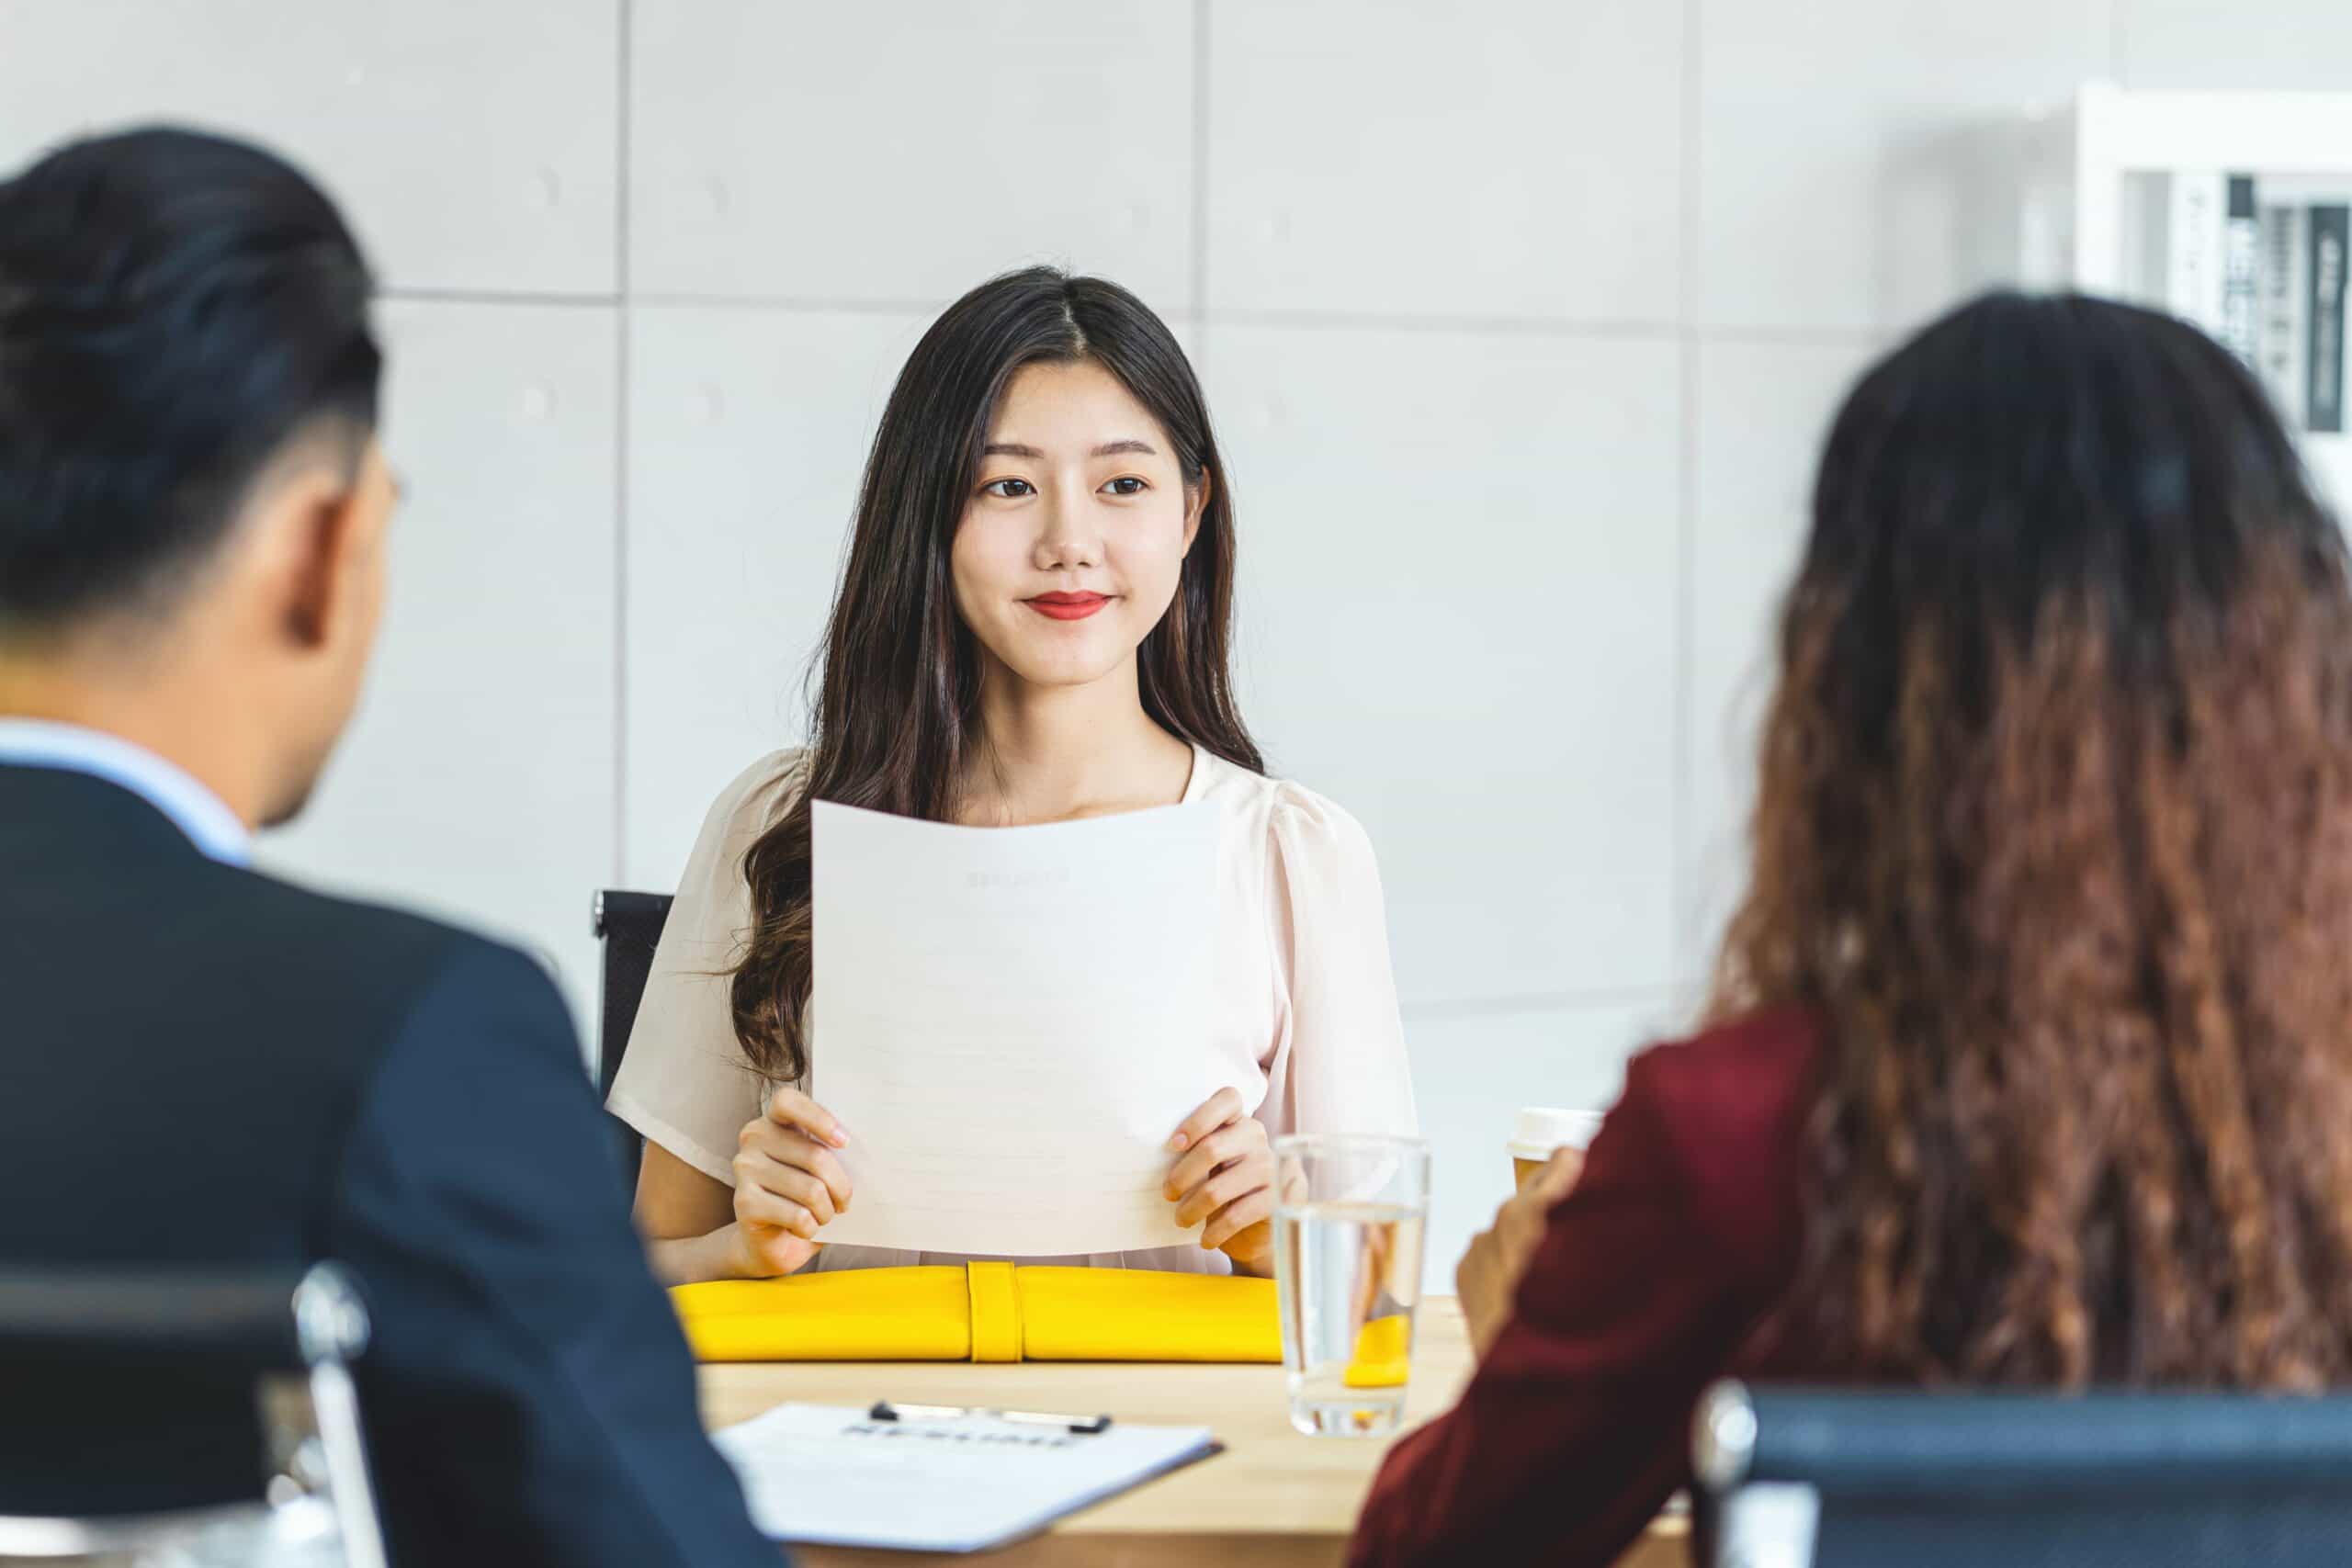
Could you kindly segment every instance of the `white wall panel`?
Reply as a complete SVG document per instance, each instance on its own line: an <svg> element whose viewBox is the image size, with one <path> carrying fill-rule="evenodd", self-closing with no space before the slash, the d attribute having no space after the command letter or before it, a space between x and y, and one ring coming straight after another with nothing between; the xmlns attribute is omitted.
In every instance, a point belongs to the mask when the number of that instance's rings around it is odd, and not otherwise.
<svg viewBox="0 0 2352 1568"><path fill-rule="evenodd" d="M2116 74L2125 86L2138 88L2244 89L2343 91L2352 86L2352 8L2336 0L2267 0L2258 5L2218 6L2206 0L2115 0L2118 51Z"/></svg>
<svg viewBox="0 0 2352 1568"><path fill-rule="evenodd" d="M0 169L75 132L183 118L266 141L311 172L344 204L383 280L396 288L600 293L613 289L616 254L618 0L304 0L300 5L262 0L7 0L0 6Z"/></svg>
<svg viewBox="0 0 2352 1568"><path fill-rule="evenodd" d="M1707 327L1843 333L1911 325L1968 291L2015 276L2017 209L2007 141L2030 106L2065 103L2081 79L2107 73L2109 53L2105 0L1744 0L1705 7L1699 47L1698 265L1701 323Z"/></svg>
<svg viewBox="0 0 2352 1568"><path fill-rule="evenodd" d="M1191 306L1193 22L1191 7L1151 0L991 0L940 6L769 4L767 0L636 0L633 74L632 288L640 290L849 300L945 301L995 271L1041 259L1112 276L1165 311Z"/></svg>
<svg viewBox="0 0 2352 1568"><path fill-rule="evenodd" d="M1436 11L1409 0L1243 3L1211 6L1208 290L1213 308L1532 317L1586 321L1668 321L1676 312L1679 237L1683 6L1644 0L1593 0L1573 5L1460 3Z"/></svg>

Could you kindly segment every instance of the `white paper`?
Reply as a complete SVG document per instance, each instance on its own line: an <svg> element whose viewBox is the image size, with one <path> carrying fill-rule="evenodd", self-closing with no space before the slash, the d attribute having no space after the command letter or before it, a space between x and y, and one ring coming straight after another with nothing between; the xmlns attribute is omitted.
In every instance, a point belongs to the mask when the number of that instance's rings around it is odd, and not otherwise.
<svg viewBox="0 0 2352 1568"><path fill-rule="evenodd" d="M799 1543L952 1552L982 1550L1040 1529L1053 1519L1212 1451L1209 1429L1114 1426L1096 1435L977 1417L883 1424L856 1410L789 1404L714 1435L716 1444L740 1474L754 1522L770 1538Z"/></svg>
<svg viewBox="0 0 2352 1568"><path fill-rule="evenodd" d="M813 806L813 1095L846 1126L853 1204L820 1233L825 1243L1002 1257L1080 1255L1185 1245L1198 1234L1177 1226L1161 1186L1174 1159L1165 1145L1182 1119L1216 1091L1208 1047L1220 807L1209 802L1039 827L971 829L817 803Z"/></svg>

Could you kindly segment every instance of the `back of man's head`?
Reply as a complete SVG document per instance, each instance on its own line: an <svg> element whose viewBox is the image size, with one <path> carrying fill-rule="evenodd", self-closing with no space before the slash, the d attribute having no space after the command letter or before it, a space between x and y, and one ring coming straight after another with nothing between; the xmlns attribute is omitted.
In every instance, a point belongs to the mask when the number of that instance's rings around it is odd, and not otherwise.
<svg viewBox="0 0 2352 1568"><path fill-rule="evenodd" d="M75 141L0 184L0 709L102 722L137 698L131 688L168 665L243 689L272 726L245 736L243 762L213 761L254 817L281 818L297 807L349 713L377 617L381 527L390 489L373 440L382 361L369 325L370 278L357 244L327 196L287 163L243 142L157 128Z"/></svg>

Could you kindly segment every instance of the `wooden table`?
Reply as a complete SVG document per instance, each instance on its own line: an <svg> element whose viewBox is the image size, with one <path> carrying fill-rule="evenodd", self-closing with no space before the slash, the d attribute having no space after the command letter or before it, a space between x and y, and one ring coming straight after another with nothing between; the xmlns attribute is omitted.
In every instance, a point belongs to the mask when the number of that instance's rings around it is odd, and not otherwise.
<svg viewBox="0 0 2352 1568"><path fill-rule="evenodd" d="M1125 1568L1212 1562L1221 1568L1338 1564L1387 1440L1305 1438L1289 1427L1282 1368L1270 1366L1069 1363L715 1363L700 1370L703 1419L714 1427L750 1418L787 1401L861 1407L883 1397L928 1404L1111 1413L1125 1422L1210 1427L1227 1451L1075 1515L1047 1533L982 1560L1007 1568L1085 1564ZM1433 1298L1422 1303L1408 1406L1408 1427L1448 1408L1469 1374L1471 1359L1463 1320L1452 1298ZM1683 1521L1667 1517L1623 1560L1619 1568L1687 1568ZM968 1558L798 1548L796 1558L814 1568L951 1562Z"/></svg>

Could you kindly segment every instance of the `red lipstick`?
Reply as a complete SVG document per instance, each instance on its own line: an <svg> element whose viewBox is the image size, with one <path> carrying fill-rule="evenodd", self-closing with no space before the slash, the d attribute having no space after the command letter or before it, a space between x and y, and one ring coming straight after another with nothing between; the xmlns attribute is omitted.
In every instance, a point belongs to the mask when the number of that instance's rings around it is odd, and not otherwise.
<svg viewBox="0 0 2352 1568"><path fill-rule="evenodd" d="M1060 621L1077 621L1090 617L1101 610L1109 601L1105 595L1090 592L1057 592L1033 597L1023 602L1040 615Z"/></svg>

